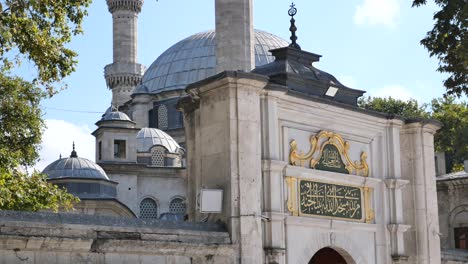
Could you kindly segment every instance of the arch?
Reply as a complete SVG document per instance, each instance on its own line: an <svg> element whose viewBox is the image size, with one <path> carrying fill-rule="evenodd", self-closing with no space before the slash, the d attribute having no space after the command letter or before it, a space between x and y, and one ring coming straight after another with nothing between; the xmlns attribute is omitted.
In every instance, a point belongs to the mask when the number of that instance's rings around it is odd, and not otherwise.
<svg viewBox="0 0 468 264"><path fill-rule="evenodd" d="M158 146L156 146L151 149L151 158L150 163L152 166L163 167L165 166L166 150L164 147Z"/></svg>
<svg viewBox="0 0 468 264"><path fill-rule="evenodd" d="M355 262L349 254L344 250L339 248L333 247L324 247L319 250L314 254L309 262L309 264L326 264L330 263L339 264L355 264Z"/></svg>
<svg viewBox="0 0 468 264"><path fill-rule="evenodd" d="M159 129L164 130L168 128L168 109L166 105L162 104L163 105L159 105L157 111L158 119L158 127Z"/></svg>
<svg viewBox="0 0 468 264"><path fill-rule="evenodd" d="M455 238L455 229L457 226L457 216L461 215L464 213L468 213L468 206L467 204L463 204L454 208L448 215L448 244L451 248L455 248L456 247ZM464 226L468 226L468 222L467 221L466 225L462 225Z"/></svg>
<svg viewBox="0 0 468 264"><path fill-rule="evenodd" d="M159 208L158 204L155 199L154 199L150 197L145 197L140 201L139 206L139 217L143 219L157 219L158 217L158 208Z"/></svg>
<svg viewBox="0 0 468 264"><path fill-rule="evenodd" d="M186 205L185 198L184 198L180 196L177 196L172 198L169 204L169 212L171 213L180 214L184 214L185 216L186 210Z"/></svg>

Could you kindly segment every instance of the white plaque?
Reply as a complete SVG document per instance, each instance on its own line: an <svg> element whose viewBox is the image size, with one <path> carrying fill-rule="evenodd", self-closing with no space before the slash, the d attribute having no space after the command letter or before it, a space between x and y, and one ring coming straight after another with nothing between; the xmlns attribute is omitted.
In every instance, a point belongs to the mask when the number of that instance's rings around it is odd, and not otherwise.
<svg viewBox="0 0 468 264"><path fill-rule="evenodd" d="M201 190L200 199L200 212L203 213L221 213L222 211L223 195L223 190L221 189L203 189Z"/></svg>

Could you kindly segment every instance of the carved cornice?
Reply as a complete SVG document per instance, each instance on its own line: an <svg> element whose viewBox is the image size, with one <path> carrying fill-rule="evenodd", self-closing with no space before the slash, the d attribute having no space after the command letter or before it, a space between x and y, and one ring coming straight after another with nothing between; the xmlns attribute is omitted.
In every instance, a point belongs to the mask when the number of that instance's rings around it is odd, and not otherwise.
<svg viewBox="0 0 468 264"><path fill-rule="evenodd" d="M117 10L123 10L132 11L140 14L142 6L144 2L143 0L107 0L108 8L109 12L112 13Z"/></svg>
<svg viewBox="0 0 468 264"><path fill-rule="evenodd" d="M184 96L186 97L182 97L178 102L176 106L176 109L183 112L186 116L187 115L199 108L200 104L200 99L189 96Z"/></svg>
<svg viewBox="0 0 468 264"><path fill-rule="evenodd" d="M121 74L114 74L110 75L106 75L105 77L107 86L111 89L112 89L118 86L137 86L141 81L142 77L141 75Z"/></svg>
<svg viewBox="0 0 468 264"><path fill-rule="evenodd" d="M107 86L112 89L118 86L129 86L134 87L141 83L141 81L145 68L143 65L136 63L114 63L106 66L105 65L104 72Z"/></svg>

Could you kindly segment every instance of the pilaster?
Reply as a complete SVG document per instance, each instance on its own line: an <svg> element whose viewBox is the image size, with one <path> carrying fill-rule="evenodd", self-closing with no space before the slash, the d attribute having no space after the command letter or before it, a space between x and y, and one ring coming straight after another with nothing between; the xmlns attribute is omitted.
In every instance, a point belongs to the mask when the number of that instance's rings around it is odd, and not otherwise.
<svg viewBox="0 0 468 264"><path fill-rule="evenodd" d="M400 260L405 259L409 256L405 249L404 234L411 226L404 224L403 211L402 189L410 182L408 180L396 179L388 179L384 181L389 192L389 198L390 224L387 225L388 231L390 232L391 252L392 258Z"/></svg>
<svg viewBox="0 0 468 264"><path fill-rule="evenodd" d="M415 257L416 263L440 263L441 258L440 245L438 215L437 202L436 179L435 173L433 135L441 126L434 122L424 120L406 123L401 132L401 156L402 178L410 181L409 186L403 191L403 196L407 222L412 228L405 237L408 239L405 243L409 243L408 248L412 249L409 255Z"/></svg>
<svg viewBox="0 0 468 264"><path fill-rule="evenodd" d="M285 263L286 240L285 221L286 218L289 213L284 212L284 202L287 200L284 196L285 192L284 179L284 173L285 169L288 164L287 162L276 160L263 160L262 163L263 187L263 216L265 217L263 223L263 246L265 251L266 263Z"/></svg>
<svg viewBox="0 0 468 264"><path fill-rule="evenodd" d="M201 188L224 189L223 206L223 213L206 216L211 220L218 220L226 223L233 242L239 245L239 257L240 263L263 263L262 229L261 190L262 185L260 117L260 94L267 81L265 77L249 73L233 72L224 72L207 79L190 85L186 90L192 99L186 99L179 104L187 118L186 124L187 145L196 146L188 151L188 175L193 178L189 193L193 195L192 199L196 200ZM194 213L195 218L204 216ZM198 99L200 104L194 104Z"/></svg>
<svg viewBox="0 0 468 264"><path fill-rule="evenodd" d="M136 124L136 126L140 128L145 127L149 127L149 117L148 112L153 106L151 102L151 96L147 94L139 94L135 96L134 97L132 101L133 110L133 114L132 116L133 120Z"/></svg>

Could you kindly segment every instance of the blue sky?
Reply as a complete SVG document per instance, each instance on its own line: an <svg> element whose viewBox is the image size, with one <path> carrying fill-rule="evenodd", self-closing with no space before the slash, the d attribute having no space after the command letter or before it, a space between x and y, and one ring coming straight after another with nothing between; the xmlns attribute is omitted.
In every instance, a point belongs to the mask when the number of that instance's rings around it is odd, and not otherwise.
<svg viewBox="0 0 468 264"><path fill-rule="evenodd" d="M411 0L355 0L351 1L335 0L322 1L298 0L295 2L298 12L296 19L298 42L304 50L322 55L321 61L315 66L334 75L344 84L353 88L365 90L372 96L391 96L403 99L414 98L421 102L430 102L431 98L443 96L444 90L442 82L446 76L436 71L438 61L434 58L429 58L427 51L418 43L433 26L432 15L438 8L432 2L420 8L411 8ZM78 154L94 161L94 139L90 134L95 128L94 124L110 104L111 92L106 87L103 75L103 69L105 65L112 63L112 20L104 0L95 0L89 10L89 15L84 22L84 34L74 38L70 47L79 53L77 70L66 81L68 88L52 98L43 102L44 117L48 126L44 136L41 153L42 159L36 168L41 169L49 163L58 158L59 154L66 155L71 151L72 141L76 141ZM165 50L180 40L198 32L214 28L214 0L189 1L185 0L146 0L139 18L138 38L138 60L147 67ZM257 0L254 3L254 26L289 40L289 19L287 11L291 3L287 1ZM85 112L72 112L63 110L83 111Z"/></svg>

